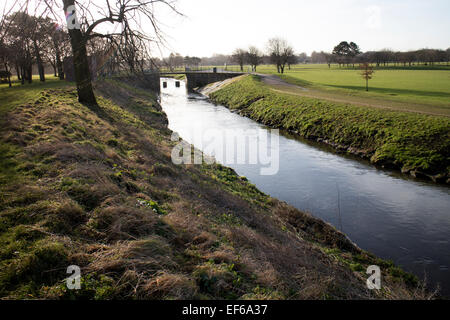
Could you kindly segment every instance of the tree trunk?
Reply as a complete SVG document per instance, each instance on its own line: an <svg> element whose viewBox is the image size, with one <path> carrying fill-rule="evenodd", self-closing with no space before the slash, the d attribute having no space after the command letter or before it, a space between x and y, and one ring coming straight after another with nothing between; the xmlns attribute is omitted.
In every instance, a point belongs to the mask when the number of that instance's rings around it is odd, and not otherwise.
<svg viewBox="0 0 450 320"><path fill-rule="evenodd" d="M69 33L73 56L74 69L78 95L78 100L80 103L95 106L97 106L97 102L93 90L86 47L86 40L82 33L80 29L69 29ZM68 6L74 5L74 0L63 0L64 4L64 9L66 13Z"/></svg>
<svg viewBox="0 0 450 320"><path fill-rule="evenodd" d="M53 63L51 63L51 65L53 69L54 73L54 77L57 77L57 74L56 61L53 61Z"/></svg>
<svg viewBox="0 0 450 320"><path fill-rule="evenodd" d="M55 47L56 55L56 63L58 76L60 80L64 80L64 76L63 65L61 59L60 52L58 47L56 43Z"/></svg>
<svg viewBox="0 0 450 320"><path fill-rule="evenodd" d="M17 75L19 81L21 81L21 77L19 64L16 62L15 65L15 67Z"/></svg>
<svg viewBox="0 0 450 320"><path fill-rule="evenodd" d="M10 77L10 73L9 71L7 62L4 63L5 70L7 73L7 75L9 87L12 87L11 79Z"/></svg>
<svg viewBox="0 0 450 320"><path fill-rule="evenodd" d="M32 82L32 65L30 62L28 66L27 65L27 70L26 70L28 82L30 85Z"/></svg>
<svg viewBox="0 0 450 320"><path fill-rule="evenodd" d="M45 82L45 75L44 68L40 54L38 46L36 40L34 40L34 44L36 55L36 61L38 66L38 70L40 79L41 82Z"/></svg>
<svg viewBox="0 0 450 320"><path fill-rule="evenodd" d="M368 92L368 80L366 77L366 92Z"/></svg>
<svg viewBox="0 0 450 320"><path fill-rule="evenodd" d="M25 70L23 66L20 67L21 77L21 84L24 85L25 81Z"/></svg>

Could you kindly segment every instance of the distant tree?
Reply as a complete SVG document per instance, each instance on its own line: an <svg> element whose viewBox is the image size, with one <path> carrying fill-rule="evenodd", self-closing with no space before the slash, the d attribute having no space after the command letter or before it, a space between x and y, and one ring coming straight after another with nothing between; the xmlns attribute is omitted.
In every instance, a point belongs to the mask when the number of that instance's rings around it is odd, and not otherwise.
<svg viewBox="0 0 450 320"><path fill-rule="evenodd" d="M323 52L324 57L327 64L330 69L331 66L332 61L333 63L333 55L329 53Z"/></svg>
<svg viewBox="0 0 450 320"><path fill-rule="evenodd" d="M363 63L360 65L361 73L360 73L362 77L366 80L366 91L368 91L368 81L373 78L372 77L373 73L374 73L373 68L370 64L366 62L367 63Z"/></svg>
<svg viewBox="0 0 450 320"><path fill-rule="evenodd" d="M33 53L34 22L32 22L34 18L23 12L17 12L12 14L5 19L9 29L3 38L4 42L8 44L9 49L14 53L10 56L10 60L14 60L14 64L19 78L23 85L27 80L30 84L32 81L32 67L35 60Z"/></svg>
<svg viewBox="0 0 450 320"><path fill-rule="evenodd" d="M173 62L176 68L177 66L178 68L183 66L184 60L182 56L178 53L176 53L174 59L173 58Z"/></svg>
<svg viewBox="0 0 450 320"><path fill-rule="evenodd" d="M292 54L290 54L287 58L286 62L289 70L291 70L291 65L297 64L298 62L298 58L294 53L292 50Z"/></svg>
<svg viewBox="0 0 450 320"><path fill-rule="evenodd" d="M256 71L257 66L261 64L262 60L262 54L259 49L253 46L250 46L247 53L247 60L251 67L253 72L257 72Z"/></svg>
<svg viewBox="0 0 450 320"><path fill-rule="evenodd" d="M238 64L240 67L241 72L243 72L243 68L246 61L247 56L247 52L245 50L238 48L239 49L235 49L235 50L232 54L232 61Z"/></svg>
<svg viewBox="0 0 450 320"><path fill-rule="evenodd" d="M313 51L311 55L311 62L314 63L327 63L329 67L332 61L332 55L323 51L319 52Z"/></svg>
<svg viewBox="0 0 450 320"><path fill-rule="evenodd" d="M411 65L415 60L416 58L415 52L413 51L409 51L405 53L405 58L407 62L409 65L410 67Z"/></svg>
<svg viewBox="0 0 450 320"><path fill-rule="evenodd" d="M198 68L200 64L202 61L203 60L197 57L191 57L187 56L185 57L184 58L184 63L185 67L196 68Z"/></svg>
<svg viewBox="0 0 450 320"><path fill-rule="evenodd" d="M338 44L338 45L334 47L332 54L336 56L339 66L344 63L349 64L355 57L361 53L359 46L356 43L352 42L348 43L347 41L343 41Z"/></svg>
<svg viewBox="0 0 450 320"><path fill-rule="evenodd" d="M7 79L10 88L12 85L11 80L10 63L12 55L12 52L11 47L7 46L0 38L0 70ZM5 69L1 70L3 68Z"/></svg>
<svg viewBox="0 0 450 320"><path fill-rule="evenodd" d="M356 43L352 42L351 41L349 45L350 47L350 56L354 57L360 54L361 52L360 48L359 47Z"/></svg>
<svg viewBox="0 0 450 320"><path fill-rule="evenodd" d="M320 53L315 51L314 50L311 54L311 62L314 63L321 63L322 57Z"/></svg>
<svg viewBox="0 0 450 320"><path fill-rule="evenodd" d="M173 1L167 0L150 1L140 0L99 0L94 3L90 0L53 0L37 1L38 5L31 5L36 1L22 0L15 3L29 3L28 9L34 8L36 16L51 16L61 19L62 13L65 14L72 52L74 70L79 102L83 103L97 109L98 105L93 91L91 71L89 67L88 52L87 46L90 41L101 39L108 39L110 44L119 50L113 50L116 56L120 56L120 61L126 64L129 69L136 72L143 71L143 65L145 61L149 61L150 44L161 44L164 40L163 35L160 29L158 20L155 14L155 5L159 4L167 6L172 11L179 12L174 8ZM112 25L114 29L109 30L106 24Z"/></svg>
<svg viewBox="0 0 450 320"><path fill-rule="evenodd" d="M212 57L203 57L202 59L202 63L205 65L215 66L224 65L230 61L231 59L232 58L228 55L218 54L213 54Z"/></svg>
<svg viewBox="0 0 450 320"><path fill-rule="evenodd" d="M380 59L383 66L389 65L390 62L394 61L394 53L391 49L385 48L387 49L382 49L378 54L379 59Z"/></svg>
<svg viewBox="0 0 450 320"><path fill-rule="evenodd" d="M449 47L446 51L446 57L447 65L449 65L450 61L450 49Z"/></svg>
<svg viewBox="0 0 450 320"><path fill-rule="evenodd" d="M279 38L273 38L268 41L267 50L270 57L271 62L276 65L278 73L283 73L286 65L294 54L294 50L288 43L285 39Z"/></svg>
<svg viewBox="0 0 450 320"><path fill-rule="evenodd" d="M353 61L353 66L354 68L354 63L356 58L360 53L361 55L361 51L359 47L356 43L352 42L351 41L349 45L350 47L349 59Z"/></svg>
<svg viewBox="0 0 450 320"><path fill-rule="evenodd" d="M304 52L302 53L300 53L297 57L297 62L300 63L306 63L308 59L308 57L306 53ZM312 60L312 57L311 58Z"/></svg>
<svg viewBox="0 0 450 320"><path fill-rule="evenodd" d="M58 24L54 24L54 30L51 34L52 46L50 46L48 53L50 57L49 58L50 62L51 60L55 61L52 64L54 69L56 69L55 75L56 74L60 80L64 80L65 76L63 68L63 62L64 58L70 54L70 45L69 36L67 32L62 29Z"/></svg>
<svg viewBox="0 0 450 320"><path fill-rule="evenodd" d="M3 40L7 42L11 50L13 50L15 55L11 58L14 62L19 79L27 79L30 83L32 71L32 64L37 64L40 81L45 81L45 72L44 67L45 63L53 63L53 57L49 58L49 52L53 49L52 40L52 35L54 31L54 22L48 17L36 17L22 11L18 11L5 18L8 25L8 31Z"/></svg>
<svg viewBox="0 0 450 320"><path fill-rule="evenodd" d="M171 53L168 58L166 62L167 62L167 65L170 71L174 71L175 66L176 68L176 64L175 57L176 57L174 53Z"/></svg>
<svg viewBox="0 0 450 320"><path fill-rule="evenodd" d="M347 41L342 41L336 46L334 48L332 52L338 62L339 66L344 63L346 58L347 58L350 53L350 46Z"/></svg>

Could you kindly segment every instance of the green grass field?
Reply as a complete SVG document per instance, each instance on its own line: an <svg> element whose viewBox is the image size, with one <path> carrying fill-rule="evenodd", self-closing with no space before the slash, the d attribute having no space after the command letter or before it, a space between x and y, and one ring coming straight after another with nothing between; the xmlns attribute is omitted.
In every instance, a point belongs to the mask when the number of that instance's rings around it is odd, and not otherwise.
<svg viewBox="0 0 450 320"><path fill-rule="evenodd" d="M422 70L402 68L375 69L374 77L369 82L369 93L365 91L365 80L360 76L358 68L340 68L334 65L330 68L326 65L297 65L286 71L282 77L288 81L318 89L338 91L348 94L357 94L367 96L371 98L385 98L399 101L444 106L450 108L450 69ZM275 67L269 66L260 67L259 72L270 73L276 73Z"/></svg>
<svg viewBox="0 0 450 320"><path fill-rule="evenodd" d="M369 82L369 92L365 92L365 80L360 76L358 66L340 68L336 65L331 65L331 69L325 64L292 65L291 70L286 69L283 75L278 75L274 65L263 65L258 67L257 73L276 74L289 83L295 84L308 88L309 94L300 91L301 95L332 100L357 104L365 104L370 103L377 106L389 108L450 116L450 66L443 65L429 66L396 67L392 66L375 68L374 76ZM297 93L293 89L289 88L292 93ZM236 68L230 65L229 69Z"/></svg>
<svg viewBox="0 0 450 320"><path fill-rule="evenodd" d="M46 75L46 80L44 83L39 81L39 76L33 76L33 82L30 84L26 83L22 85L18 82L16 77L12 79L13 83L13 88L9 88L9 84L0 84L0 117L10 110L14 107L20 104L24 101L31 101L39 96L43 89L48 89L58 87L62 87L69 86L74 84L66 81L62 81L52 75Z"/></svg>

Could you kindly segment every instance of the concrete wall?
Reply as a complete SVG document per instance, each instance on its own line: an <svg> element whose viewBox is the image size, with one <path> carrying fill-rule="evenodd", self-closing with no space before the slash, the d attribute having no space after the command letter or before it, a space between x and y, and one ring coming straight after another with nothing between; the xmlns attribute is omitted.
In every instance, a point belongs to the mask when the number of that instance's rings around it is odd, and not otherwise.
<svg viewBox="0 0 450 320"><path fill-rule="evenodd" d="M148 74L144 75L119 76L112 77L114 78L129 84L129 85L143 89L149 90L158 94L160 93L160 79L159 74Z"/></svg>
<svg viewBox="0 0 450 320"><path fill-rule="evenodd" d="M220 73L207 72L203 73L188 73L186 74L188 90L191 91L195 88L205 86L211 83L221 81L242 75L242 73Z"/></svg>

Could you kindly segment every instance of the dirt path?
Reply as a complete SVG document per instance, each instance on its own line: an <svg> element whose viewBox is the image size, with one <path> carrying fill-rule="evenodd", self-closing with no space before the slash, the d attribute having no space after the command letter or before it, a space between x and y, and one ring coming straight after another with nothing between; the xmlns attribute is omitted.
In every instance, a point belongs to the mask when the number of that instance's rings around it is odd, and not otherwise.
<svg viewBox="0 0 450 320"><path fill-rule="evenodd" d="M276 92L290 94L312 98L316 98L326 100L333 102L343 103L385 109L418 113L424 114L444 116L449 117L448 109L444 107L434 106L427 106L411 103L407 103L385 100L379 100L375 98L369 98L354 96L343 93L341 94L333 92L329 92L312 89L289 83L283 80L276 75L262 74L257 73L256 75L260 76L265 84L271 87L272 90ZM426 107L426 111L422 110Z"/></svg>
<svg viewBox="0 0 450 320"><path fill-rule="evenodd" d="M288 88L292 88L299 89L303 91L308 91L308 89L294 84L291 84L283 80L277 76L276 75L260 74L256 74L261 77L264 83L270 86L282 86Z"/></svg>

